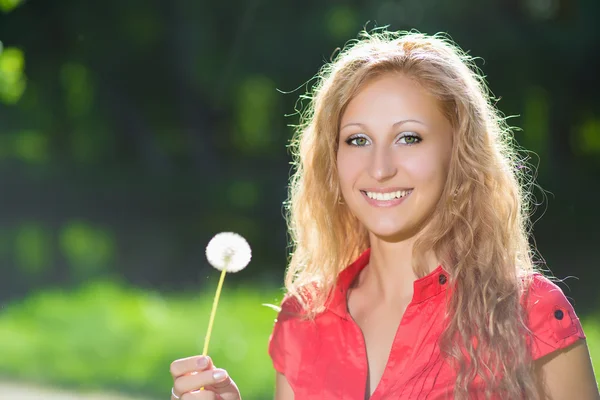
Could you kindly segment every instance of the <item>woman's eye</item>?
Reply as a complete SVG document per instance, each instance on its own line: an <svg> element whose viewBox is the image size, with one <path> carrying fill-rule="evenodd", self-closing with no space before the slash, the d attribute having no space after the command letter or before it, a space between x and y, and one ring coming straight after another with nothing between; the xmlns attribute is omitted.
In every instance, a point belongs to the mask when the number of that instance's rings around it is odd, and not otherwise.
<svg viewBox="0 0 600 400"><path fill-rule="evenodd" d="M367 138L360 136L356 137L350 137L346 142L347 144L355 146L365 146L369 144L369 142Z"/></svg>
<svg viewBox="0 0 600 400"><path fill-rule="evenodd" d="M416 144L420 142L421 140L418 136L414 135L406 135L402 137L401 137L399 141L403 144L410 145Z"/></svg>

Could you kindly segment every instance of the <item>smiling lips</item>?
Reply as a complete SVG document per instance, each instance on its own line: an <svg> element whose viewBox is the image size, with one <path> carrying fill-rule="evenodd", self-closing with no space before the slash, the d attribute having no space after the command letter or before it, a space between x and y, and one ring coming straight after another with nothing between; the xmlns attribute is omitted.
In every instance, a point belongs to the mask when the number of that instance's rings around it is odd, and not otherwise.
<svg viewBox="0 0 600 400"><path fill-rule="evenodd" d="M384 189L382 190L361 190L361 192L369 204L379 207L389 207L397 205L401 203L407 197L412 193L413 189L406 189L392 190Z"/></svg>

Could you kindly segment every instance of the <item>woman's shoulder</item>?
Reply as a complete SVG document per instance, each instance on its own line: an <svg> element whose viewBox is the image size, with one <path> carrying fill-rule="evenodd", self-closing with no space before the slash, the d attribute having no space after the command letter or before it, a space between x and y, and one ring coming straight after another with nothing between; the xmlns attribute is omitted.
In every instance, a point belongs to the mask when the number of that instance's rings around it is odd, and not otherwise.
<svg viewBox="0 0 600 400"><path fill-rule="evenodd" d="M579 339L585 338L581 324L573 306L566 296L563 290L552 280L540 273L536 272L529 276L527 289L524 295L524 305L527 315L527 325L534 338L532 353L534 359L539 358L555 350L569 346Z"/></svg>
<svg viewBox="0 0 600 400"><path fill-rule="evenodd" d="M562 314L570 312L573 308L562 289L554 282L549 278L538 272L534 272L525 279L526 284L523 296L523 304L529 317L542 317L542 314L546 314L550 313L555 314L559 318L562 310Z"/></svg>
<svg viewBox="0 0 600 400"><path fill-rule="evenodd" d="M279 311L278 320L284 321L291 320L313 320L323 312L327 307L326 305L327 301L320 306L318 305L325 300L320 297L326 292L322 285L317 282L314 282L301 286L292 291L288 290L284 296L280 306L276 309Z"/></svg>
<svg viewBox="0 0 600 400"><path fill-rule="evenodd" d="M298 296L288 293L284 297L278 310L278 314L269 341L269 352L275 369L289 378L296 375L300 367L301 354L307 342L311 342L316 333L316 327L313 320L310 319L306 310Z"/></svg>
<svg viewBox="0 0 600 400"><path fill-rule="evenodd" d="M531 311L543 308L550 307L550 308L565 306L572 307L563 290L552 280L539 272L534 272L526 278L526 289L524 293L524 299L527 309Z"/></svg>
<svg viewBox="0 0 600 400"><path fill-rule="evenodd" d="M307 310L306 305L303 305L298 295L289 293L284 296L284 297L278 310L279 312L277 320L280 322L292 320L302 319L306 318L307 314Z"/></svg>

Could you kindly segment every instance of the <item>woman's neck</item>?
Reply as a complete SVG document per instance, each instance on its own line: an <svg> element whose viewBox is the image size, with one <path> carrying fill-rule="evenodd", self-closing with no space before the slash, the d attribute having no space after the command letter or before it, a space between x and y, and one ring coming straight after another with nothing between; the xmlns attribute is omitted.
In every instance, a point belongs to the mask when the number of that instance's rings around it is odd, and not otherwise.
<svg viewBox="0 0 600 400"><path fill-rule="evenodd" d="M378 295L385 302L395 302L412 298L413 292L413 282L418 278L413 269L414 264L413 251L415 237L401 242L387 242L376 237L371 237L371 250L368 268L364 269L356 285L364 286ZM428 251L424 258L428 272L432 271L440 264L433 251Z"/></svg>

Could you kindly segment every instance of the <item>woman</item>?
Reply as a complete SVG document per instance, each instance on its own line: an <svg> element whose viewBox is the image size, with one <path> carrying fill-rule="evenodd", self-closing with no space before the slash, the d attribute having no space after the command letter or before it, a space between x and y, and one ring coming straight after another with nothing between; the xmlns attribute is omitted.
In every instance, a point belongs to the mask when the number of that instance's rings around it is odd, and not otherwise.
<svg viewBox="0 0 600 400"><path fill-rule="evenodd" d="M547 399L600 399L583 331L573 308L557 286L534 270L528 238L528 207L530 178L513 148L510 131L493 105L483 79L467 56L443 37L379 31L363 35L322 70L294 142L297 169L290 184L289 227L295 247L286 278L287 293L268 348L276 370L276 399L442 399L446 398ZM225 371L215 368L207 358L193 357L173 362L174 399L240 399L238 390Z"/></svg>

